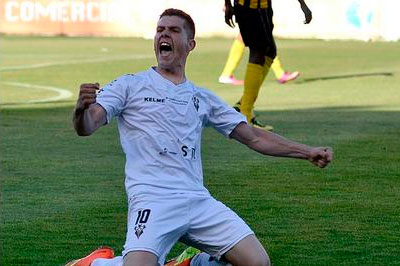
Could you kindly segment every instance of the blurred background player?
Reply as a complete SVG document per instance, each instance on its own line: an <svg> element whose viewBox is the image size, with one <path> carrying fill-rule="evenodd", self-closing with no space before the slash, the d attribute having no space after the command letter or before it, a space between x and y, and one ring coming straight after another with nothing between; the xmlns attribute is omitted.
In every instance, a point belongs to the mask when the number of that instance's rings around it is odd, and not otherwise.
<svg viewBox="0 0 400 266"><path fill-rule="evenodd" d="M219 83L225 84L238 85L243 85L245 81L236 79L233 73L236 69L240 62L244 52L245 46L241 35L239 34L232 44L225 66L219 78ZM271 68L273 72L278 83L283 84L289 81L296 79L300 75L299 71L290 72L284 70L281 64L280 60L278 56L276 56L272 63Z"/></svg>
<svg viewBox="0 0 400 266"><path fill-rule="evenodd" d="M272 126L262 124L256 120L253 110L260 88L269 70L276 55L276 46L274 38L272 34L273 28L273 12L271 4L271 0L235 0L233 7L230 0L225 0L225 21L230 27L234 27L233 14L239 27L244 44L249 47L250 53L245 75L243 95L234 108L245 115L250 125L268 130L273 130ZM298 0L304 13L305 17L304 23L308 24L312 18L312 13L303 0Z"/></svg>

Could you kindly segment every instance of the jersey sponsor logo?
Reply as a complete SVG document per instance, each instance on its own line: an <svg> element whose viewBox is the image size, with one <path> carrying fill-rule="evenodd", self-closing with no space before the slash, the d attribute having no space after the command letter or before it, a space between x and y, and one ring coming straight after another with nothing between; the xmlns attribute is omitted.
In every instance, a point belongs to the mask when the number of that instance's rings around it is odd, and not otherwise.
<svg viewBox="0 0 400 266"><path fill-rule="evenodd" d="M192 98L194 106L197 112L198 112L199 106L199 100L196 96L192 96L194 97Z"/></svg>
<svg viewBox="0 0 400 266"><path fill-rule="evenodd" d="M194 160L196 159L196 149L194 148L189 148L188 146L184 145L181 148L182 154L184 158L186 158Z"/></svg>
<svg viewBox="0 0 400 266"><path fill-rule="evenodd" d="M188 101L183 99L178 99L167 97L166 99L171 103L177 105L187 105L188 103Z"/></svg>
<svg viewBox="0 0 400 266"><path fill-rule="evenodd" d="M165 101L165 99L163 98L145 97L144 98L144 102L149 102L160 103L164 103Z"/></svg>
<svg viewBox="0 0 400 266"><path fill-rule="evenodd" d="M135 234L137 237L138 239L144 232L145 227L146 229L146 224L149 218L151 211L150 209L143 209L138 211L138 215L136 220L134 230L135 230Z"/></svg>
<svg viewBox="0 0 400 266"><path fill-rule="evenodd" d="M164 155L168 153L171 154L175 155L178 153L173 151L167 150L169 149L165 147L162 151L159 152L160 155Z"/></svg>

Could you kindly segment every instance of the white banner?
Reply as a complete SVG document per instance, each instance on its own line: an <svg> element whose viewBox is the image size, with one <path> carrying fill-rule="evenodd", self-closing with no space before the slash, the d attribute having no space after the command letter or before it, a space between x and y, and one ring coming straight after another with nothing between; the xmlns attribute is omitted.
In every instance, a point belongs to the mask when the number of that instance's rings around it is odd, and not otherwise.
<svg viewBox="0 0 400 266"><path fill-rule="evenodd" d="M274 19L276 27L274 32L276 36L295 38L343 39L372 40L380 40L393 41L400 40L400 18L399 14L400 6L400 1L396 0L336 0L332 1L312 0L306 0L307 4L312 11L313 15L313 21L308 25L301 25L300 22L303 15L300 9L296 9L294 5L295 0L277 0L273 2L274 14Z"/></svg>
<svg viewBox="0 0 400 266"><path fill-rule="evenodd" d="M192 16L196 24L197 37L224 36L235 36L238 32L238 28L232 29L225 24L223 11L224 0L80 0L1 0L0 5L0 32L7 34L67 35L126 36L152 38L159 15L167 8L173 7L182 9ZM349 39L366 40L382 40L391 41L400 40L400 17L398 13L400 9L400 0L305 0L313 13L313 21L308 25L303 24L304 16L297 0L273 0L274 18L275 27L274 32L275 36L289 38Z"/></svg>

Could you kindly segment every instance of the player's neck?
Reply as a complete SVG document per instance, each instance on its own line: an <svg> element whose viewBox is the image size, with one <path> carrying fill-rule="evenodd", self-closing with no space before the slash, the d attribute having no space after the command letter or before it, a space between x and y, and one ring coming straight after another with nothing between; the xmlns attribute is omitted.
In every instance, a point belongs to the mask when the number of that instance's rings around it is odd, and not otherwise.
<svg viewBox="0 0 400 266"><path fill-rule="evenodd" d="M186 78L184 68L166 68L161 66L157 66L155 69L158 73L166 79L167 79L176 85L178 85L186 81Z"/></svg>

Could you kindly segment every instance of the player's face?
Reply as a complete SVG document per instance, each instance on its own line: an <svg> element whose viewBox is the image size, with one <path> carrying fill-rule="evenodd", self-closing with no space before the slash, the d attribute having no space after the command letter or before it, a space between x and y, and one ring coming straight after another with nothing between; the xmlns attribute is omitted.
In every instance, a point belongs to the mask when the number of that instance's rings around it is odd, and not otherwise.
<svg viewBox="0 0 400 266"><path fill-rule="evenodd" d="M186 31L184 27L185 21L181 18L177 16L163 16L158 22L157 26L157 30L154 39L154 50L156 55L157 61L159 66L163 68L172 68L178 66L184 66L188 55L190 51L194 48L195 44L194 40L189 38Z"/></svg>

